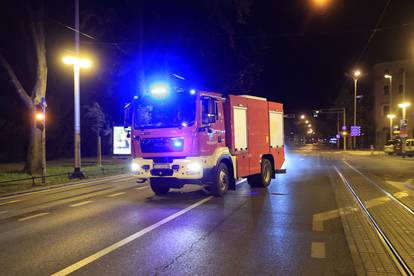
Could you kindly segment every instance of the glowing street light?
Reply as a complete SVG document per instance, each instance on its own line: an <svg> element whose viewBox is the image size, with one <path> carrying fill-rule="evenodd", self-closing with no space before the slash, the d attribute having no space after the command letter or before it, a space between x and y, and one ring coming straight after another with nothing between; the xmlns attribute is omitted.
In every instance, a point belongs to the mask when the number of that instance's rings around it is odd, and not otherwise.
<svg viewBox="0 0 414 276"><path fill-rule="evenodd" d="M354 121L353 123L355 127L357 124L356 116L357 110L356 104L357 96L357 92L358 80L362 75L361 71L358 69L354 71L352 77L354 81ZM356 136L353 136L353 147L355 150L356 146Z"/></svg>
<svg viewBox="0 0 414 276"><path fill-rule="evenodd" d="M405 102L401 103L397 106L400 108L402 108L403 112L403 120L407 119L406 118L406 107L407 109L410 105L410 103L408 102Z"/></svg>
<svg viewBox="0 0 414 276"><path fill-rule="evenodd" d="M89 68L92 64L91 60L84 58L78 58L71 56L66 56L62 58L63 63L64 63L67 65L72 65L77 66L80 68Z"/></svg>
<svg viewBox="0 0 414 276"><path fill-rule="evenodd" d="M80 68L88 68L93 64L89 59L70 56L66 56L62 58L64 64L73 66L74 76L74 155L75 159L74 166L74 171L71 177L78 178L83 178L84 176L81 170L81 150L80 145L81 147L80 122ZM78 47L77 50L78 53Z"/></svg>
<svg viewBox="0 0 414 276"><path fill-rule="evenodd" d="M300 119L304 120L306 117L306 116L302 114L300 117Z"/></svg>
<svg viewBox="0 0 414 276"><path fill-rule="evenodd" d="M390 123L389 128L390 126L390 139L394 138L393 137L393 119L395 119L396 115L394 114L388 114L387 117L389 119Z"/></svg>
<svg viewBox="0 0 414 276"><path fill-rule="evenodd" d="M308 124L308 127L311 128L313 126L310 124Z"/></svg>
<svg viewBox="0 0 414 276"><path fill-rule="evenodd" d="M307 124L310 122L307 120L304 122Z"/></svg>

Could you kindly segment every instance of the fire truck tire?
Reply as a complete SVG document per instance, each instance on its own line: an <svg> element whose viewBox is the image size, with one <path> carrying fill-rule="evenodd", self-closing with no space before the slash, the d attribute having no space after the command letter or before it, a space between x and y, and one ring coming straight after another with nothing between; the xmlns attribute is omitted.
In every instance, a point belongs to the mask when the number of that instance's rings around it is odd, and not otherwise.
<svg viewBox="0 0 414 276"><path fill-rule="evenodd" d="M250 186L253 187L265 187L269 186L270 183L272 178L273 172L273 168L271 162L267 159L263 159L261 165L261 173L256 175L249 176L247 179Z"/></svg>
<svg viewBox="0 0 414 276"><path fill-rule="evenodd" d="M164 195L168 193L170 188L170 187L164 185L160 182L154 179L150 180L150 185L153 192L157 195Z"/></svg>
<svg viewBox="0 0 414 276"><path fill-rule="evenodd" d="M220 163L217 169L215 180L210 185L209 189L214 196L218 196L219 197L224 195L227 191L229 187L230 179L229 171L226 164L222 163Z"/></svg>

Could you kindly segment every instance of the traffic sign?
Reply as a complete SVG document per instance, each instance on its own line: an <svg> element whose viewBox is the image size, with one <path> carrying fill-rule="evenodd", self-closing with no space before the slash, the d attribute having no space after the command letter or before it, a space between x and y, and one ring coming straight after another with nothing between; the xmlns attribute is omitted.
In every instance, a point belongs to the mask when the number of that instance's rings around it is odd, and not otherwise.
<svg viewBox="0 0 414 276"><path fill-rule="evenodd" d="M357 136L361 136L361 126L351 126L351 135L352 137Z"/></svg>

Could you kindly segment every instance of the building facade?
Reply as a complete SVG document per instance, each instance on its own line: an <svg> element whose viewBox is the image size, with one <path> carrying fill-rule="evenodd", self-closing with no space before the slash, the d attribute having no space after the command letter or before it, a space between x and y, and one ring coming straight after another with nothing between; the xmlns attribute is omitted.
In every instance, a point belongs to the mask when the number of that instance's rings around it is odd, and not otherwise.
<svg viewBox="0 0 414 276"><path fill-rule="evenodd" d="M398 132L403 113L402 108L398 107L398 103L407 102L411 103L410 107L406 108L406 118L408 121L408 137L414 137L414 60L403 60L399 61L389 62L376 64L373 69L374 75L374 94L375 100L374 104L375 120L375 132L376 148L381 149L389 138L390 140L390 119L386 116L393 113L395 117L392 121L393 131L393 135L398 137Z"/></svg>

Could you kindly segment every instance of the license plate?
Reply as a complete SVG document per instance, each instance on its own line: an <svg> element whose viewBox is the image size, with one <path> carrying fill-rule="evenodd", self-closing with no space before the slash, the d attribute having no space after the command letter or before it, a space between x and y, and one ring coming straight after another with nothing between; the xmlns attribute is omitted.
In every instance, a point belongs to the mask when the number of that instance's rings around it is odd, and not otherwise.
<svg viewBox="0 0 414 276"><path fill-rule="evenodd" d="M170 164L154 164L154 169L170 169Z"/></svg>

